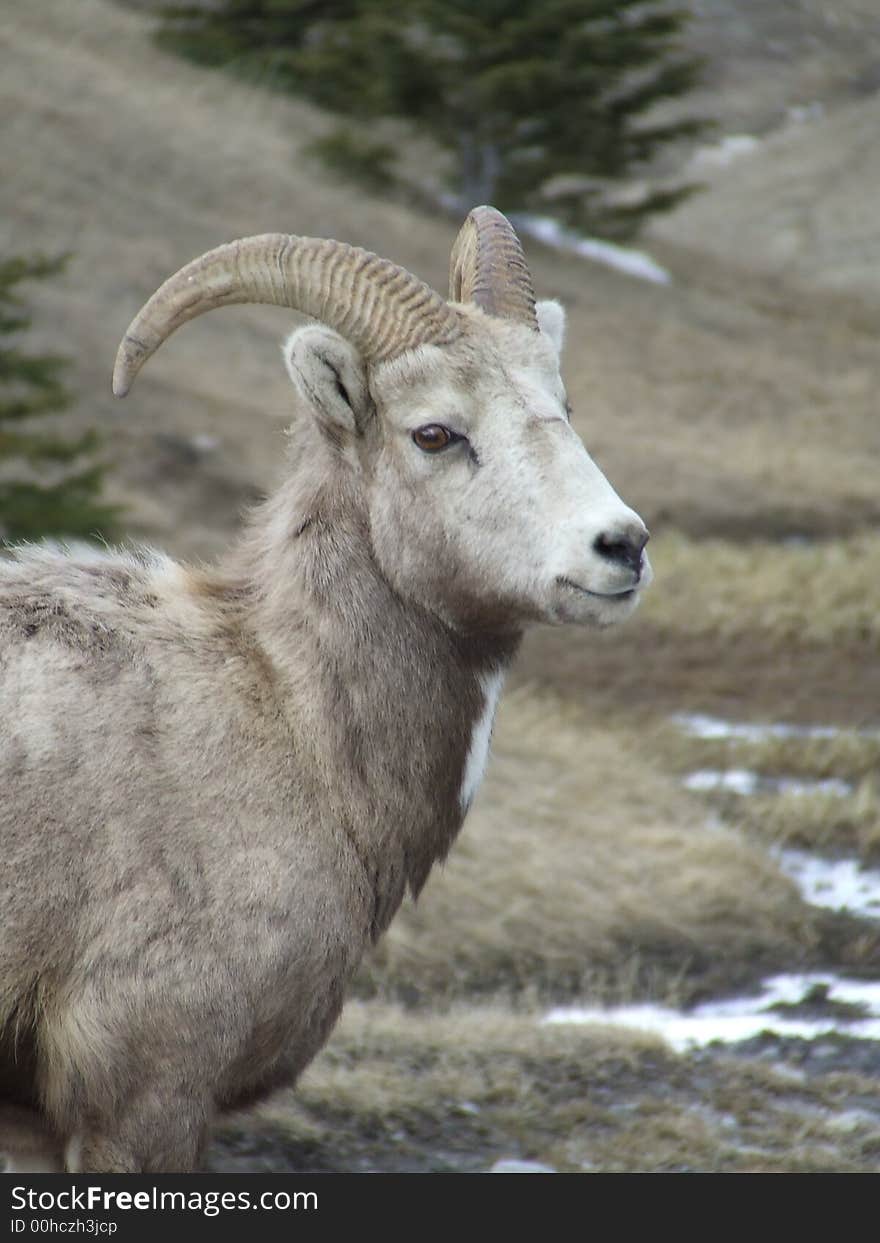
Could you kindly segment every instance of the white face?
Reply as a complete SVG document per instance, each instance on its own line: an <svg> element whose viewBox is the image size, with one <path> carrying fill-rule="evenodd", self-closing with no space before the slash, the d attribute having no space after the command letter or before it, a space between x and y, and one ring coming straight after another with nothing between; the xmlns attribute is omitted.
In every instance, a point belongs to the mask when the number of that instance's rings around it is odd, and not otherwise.
<svg viewBox="0 0 880 1243"><path fill-rule="evenodd" d="M559 366L562 320L560 307L539 306L543 332L473 313L473 332L450 348L423 347L375 369L370 382L379 414L378 443L371 444L365 464L374 547L384 570L398 590L460 626L479 628L530 621L609 625L630 615L652 574L643 548L648 535L640 518L619 499L570 425Z"/></svg>

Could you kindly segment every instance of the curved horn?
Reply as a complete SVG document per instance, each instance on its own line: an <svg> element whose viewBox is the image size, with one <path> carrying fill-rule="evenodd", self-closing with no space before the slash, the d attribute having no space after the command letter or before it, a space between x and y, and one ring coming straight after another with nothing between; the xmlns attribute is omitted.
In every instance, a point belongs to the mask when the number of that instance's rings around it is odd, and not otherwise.
<svg viewBox="0 0 880 1243"><path fill-rule="evenodd" d="M519 321L538 331L533 285L521 244L512 226L505 216L491 206L481 206L473 209L468 215L453 246L450 263L450 299L459 302L472 302L491 315Z"/></svg>
<svg viewBox="0 0 880 1243"><path fill-rule="evenodd" d="M265 234L228 243L197 258L168 279L152 296L132 322L118 349L112 388L117 396L125 396L142 365L179 326L214 307L244 303L266 303L295 309L336 329L370 361L384 361L420 344L449 344L462 333L459 315L440 296L406 270L367 251L340 242L281 234Z"/></svg>

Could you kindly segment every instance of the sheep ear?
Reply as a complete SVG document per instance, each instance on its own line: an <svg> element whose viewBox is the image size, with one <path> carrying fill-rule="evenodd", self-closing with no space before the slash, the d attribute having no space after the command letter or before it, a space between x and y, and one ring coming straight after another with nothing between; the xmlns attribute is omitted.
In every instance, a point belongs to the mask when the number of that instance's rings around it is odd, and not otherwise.
<svg viewBox="0 0 880 1243"><path fill-rule="evenodd" d="M368 412L370 401L363 361L354 347L337 333L321 325L308 325L293 332L282 347L285 364L294 386L312 409L323 426L337 435L341 431L356 435Z"/></svg>
<svg viewBox="0 0 880 1243"><path fill-rule="evenodd" d="M561 354L564 342L566 319L565 311L562 305L553 299L537 302L536 313L540 329L552 342L556 348L557 354Z"/></svg>

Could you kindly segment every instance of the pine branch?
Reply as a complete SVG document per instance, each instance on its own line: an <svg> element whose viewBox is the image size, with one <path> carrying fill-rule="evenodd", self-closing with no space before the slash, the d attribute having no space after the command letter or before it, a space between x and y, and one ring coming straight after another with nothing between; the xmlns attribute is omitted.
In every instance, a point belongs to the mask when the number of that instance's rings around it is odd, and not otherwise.
<svg viewBox="0 0 880 1243"><path fill-rule="evenodd" d="M47 423L39 416L62 414L71 404L71 396L59 378L69 361L59 355L31 353L8 340L22 335L30 327L31 317L24 308L19 286L24 281L45 279L62 271L67 258L38 256L14 256L0 261L0 462L3 468L0 484L0 539L31 539L49 535L73 535L89 539L99 532L107 536L114 534L119 518L117 507L107 506L99 499L105 465L93 459L100 442L94 430L67 437L56 434L57 417ZM40 473L55 477L54 483L39 479Z"/></svg>
<svg viewBox="0 0 880 1243"><path fill-rule="evenodd" d="M540 203L546 182L565 175L618 180L669 144L698 132L703 122L692 120L674 126L651 124L651 110L656 102L683 96L697 80L699 61L682 53L680 42L689 14L653 0L449 0L220 0L209 9L193 3L169 7L158 37L162 45L206 64L221 65L278 89L305 96L325 108L360 125L368 118L395 118L432 140L450 159L449 185L460 198L496 201L503 210L530 210ZM341 140L336 133L322 145L325 160L381 190L397 183L382 169L378 146L372 155L367 142ZM650 200L659 211L672 201L665 192ZM614 231L610 208L601 227Z"/></svg>

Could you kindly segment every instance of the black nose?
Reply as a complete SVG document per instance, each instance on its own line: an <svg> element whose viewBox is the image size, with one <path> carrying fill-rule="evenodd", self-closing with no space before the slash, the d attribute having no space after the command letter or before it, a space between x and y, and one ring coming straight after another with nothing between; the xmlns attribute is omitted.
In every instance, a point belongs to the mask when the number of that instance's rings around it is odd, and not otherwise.
<svg viewBox="0 0 880 1243"><path fill-rule="evenodd" d="M631 569L638 575L641 571L643 550L649 538L649 533L642 527L630 527L604 532L596 537L593 546L597 553L608 560Z"/></svg>

